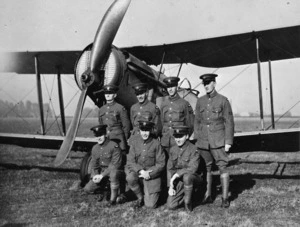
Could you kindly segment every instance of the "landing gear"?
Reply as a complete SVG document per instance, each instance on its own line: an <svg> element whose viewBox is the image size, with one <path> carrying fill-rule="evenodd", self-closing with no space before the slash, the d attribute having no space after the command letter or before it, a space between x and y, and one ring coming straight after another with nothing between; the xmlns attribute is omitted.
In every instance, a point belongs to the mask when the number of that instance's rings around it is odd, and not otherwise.
<svg viewBox="0 0 300 227"><path fill-rule="evenodd" d="M91 168L90 164L91 160L91 156L90 153L87 153L82 160L80 167L80 178L82 185L85 185L89 181L91 173Z"/></svg>

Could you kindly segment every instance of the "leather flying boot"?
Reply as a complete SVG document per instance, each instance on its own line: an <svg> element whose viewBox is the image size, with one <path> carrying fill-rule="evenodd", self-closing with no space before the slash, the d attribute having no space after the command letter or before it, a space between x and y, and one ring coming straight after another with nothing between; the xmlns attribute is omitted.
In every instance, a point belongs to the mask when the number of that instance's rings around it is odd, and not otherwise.
<svg viewBox="0 0 300 227"><path fill-rule="evenodd" d="M227 173L223 173L223 175L222 173L220 177L222 188L222 202L221 207L226 208L228 208L230 205L230 203L228 199L229 185L229 174Z"/></svg>
<svg viewBox="0 0 300 227"><path fill-rule="evenodd" d="M192 203L192 197L193 187L192 185L188 186L185 185L184 188L184 202L186 211L192 212L191 211L193 210Z"/></svg>
<svg viewBox="0 0 300 227"><path fill-rule="evenodd" d="M212 174L211 172L207 172L206 179L207 183L207 187L205 195L203 200L202 203L203 204L213 203L213 200L211 196L212 180Z"/></svg>
<svg viewBox="0 0 300 227"><path fill-rule="evenodd" d="M144 200L143 195L141 189L139 185L138 185L135 187L130 189L134 192L138 199L133 205L133 208L136 209L141 208L144 204Z"/></svg>
<svg viewBox="0 0 300 227"><path fill-rule="evenodd" d="M144 198L142 197L143 198L138 198L138 200L134 202L133 207L134 209L138 209L142 207L144 204Z"/></svg>

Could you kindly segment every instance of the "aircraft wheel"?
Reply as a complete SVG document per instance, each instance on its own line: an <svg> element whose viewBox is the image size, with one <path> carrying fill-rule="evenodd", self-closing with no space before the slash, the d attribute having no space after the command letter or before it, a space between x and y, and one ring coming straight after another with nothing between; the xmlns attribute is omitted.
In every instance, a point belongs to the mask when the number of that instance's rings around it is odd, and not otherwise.
<svg viewBox="0 0 300 227"><path fill-rule="evenodd" d="M91 163L91 158L92 158L89 152L88 154L86 154L84 158L82 160L80 167L80 178L81 182L85 184L89 181L91 172L90 161Z"/></svg>

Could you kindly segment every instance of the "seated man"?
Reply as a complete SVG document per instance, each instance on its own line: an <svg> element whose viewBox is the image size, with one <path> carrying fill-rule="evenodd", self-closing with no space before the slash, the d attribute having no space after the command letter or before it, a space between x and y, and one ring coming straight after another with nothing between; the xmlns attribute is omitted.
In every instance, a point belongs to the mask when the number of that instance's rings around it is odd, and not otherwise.
<svg viewBox="0 0 300 227"><path fill-rule="evenodd" d="M95 137L97 137L98 143L93 146L91 153L92 158L90 163L91 169L91 178L89 182L85 186L83 190L87 193L93 193L105 185L105 182L110 181L110 185L111 195L110 200L108 205L110 206L116 204L116 202L120 186L120 180L123 173L121 169L122 159L122 154L118 144L112 141L107 137L106 132L106 125L99 125L90 129L94 132ZM100 200L102 200L102 196Z"/></svg>
<svg viewBox="0 0 300 227"><path fill-rule="evenodd" d="M187 211L192 211L193 208L192 203L192 198L193 188L196 186L200 186L201 181L201 177L198 173L200 159L200 155L198 151L196 146L192 144L189 140L189 131L190 131L188 126L174 126L173 129L174 130L173 135L175 139L176 145L170 149L170 154L169 159L167 165L167 171L169 187L167 204L169 209L171 210L175 209L184 204Z"/></svg>
<svg viewBox="0 0 300 227"><path fill-rule="evenodd" d="M134 208L139 208L143 206L144 203L146 207L156 208L158 204L159 197L161 190L161 179L162 173L165 167L165 155L160 144L160 142L151 135L151 131L155 123L147 121L139 121L140 135L140 139L135 141L131 146L129 152L127 156L127 162L125 170L126 172L126 179L131 190L134 192L138 199L134 205ZM141 183L143 186L143 191L142 193Z"/></svg>

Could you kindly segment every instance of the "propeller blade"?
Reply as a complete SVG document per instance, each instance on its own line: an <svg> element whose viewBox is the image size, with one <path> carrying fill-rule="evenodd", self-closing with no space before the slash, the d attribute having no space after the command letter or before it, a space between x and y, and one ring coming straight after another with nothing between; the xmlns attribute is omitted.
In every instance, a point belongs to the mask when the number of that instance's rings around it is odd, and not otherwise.
<svg viewBox="0 0 300 227"><path fill-rule="evenodd" d="M72 147L77 132L80 119L88 88L94 83L94 81L99 79L97 72L105 62L106 59L110 51L112 43L121 23L126 12L129 6L131 0L116 0L109 8L105 14L98 28L93 45L91 56L90 65L89 69L84 72L81 77L81 81L83 85L83 89L80 96L76 111L68 130L67 134L59 151L54 162L54 165L57 166L61 165L65 160L69 153Z"/></svg>
<svg viewBox="0 0 300 227"><path fill-rule="evenodd" d="M96 72L96 70L100 68L108 54L111 47L113 41L121 23L131 1L132 0L115 0L109 8L105 14L98 28L93 45L91 56L90 68L92 72Z"/></svg>
<svg viewBox="0 0 300 227"><path fill-rule="evenodd" d="M72 147L77 132L80 119L85 101L87 93L88 88L84 88L81 93L76 110L70 126L69 127L65 138L58 152L54 162L54 166L56 166L56 167L60 165L64 162L68 155Z"/></svg>

